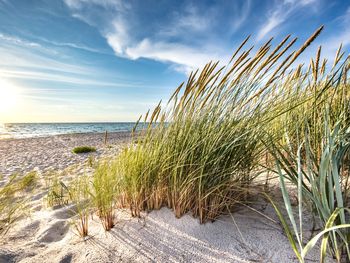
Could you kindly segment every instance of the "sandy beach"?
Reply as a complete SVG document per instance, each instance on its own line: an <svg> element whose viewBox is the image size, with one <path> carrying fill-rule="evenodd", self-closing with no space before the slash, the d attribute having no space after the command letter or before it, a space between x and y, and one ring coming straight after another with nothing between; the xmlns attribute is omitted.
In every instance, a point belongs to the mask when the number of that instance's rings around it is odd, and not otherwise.
<svg viewBox="0 0 350 263"><path fill-rule="evenodd" d="M1 241L0 246L0 262L58 262L62 263L75 262L274 262L283 263L298 262L270 204L263 200L257 199L252 201L252 206L257 212L245 207L240 207L231 215L223 216L213 223L199 224L199 221L188 214L179 219L174 216L173 212L166 208L148 213L143 213L141 218L131 218L129 210L117 210L117 221L115 226L110 232L104 232L99 219L96 215L92 215L89 224L89 235L84 242L77 234L71 224L76 216L74 207L70 205L61 207L46 208L44 200L47 190L42 183L34 192L30 202L31 212L30 217L19 221ZM26 172L36 169L41 177L45 176L45 171L52 169L62 170L74 166L67 175L70 179L83 171L89 154L78 155L71 153L72 147L86 144L97 147L97 152L91 154L97 157L107 156L115 153L130 140L130 133L114 133L109 135L109 148L103 144L104 134L84 134L64 135L40 138L1 140L0 144L0 168L2 173L7 176L14 172ZM308 262L317 262L318 257L317 248L308 255ZM306 235L310 234L311 218L305 217L305 225L310 229L305 229ZM271 218L271 220L260 214Z"/></svg>
<svg viewBox="0 0 350 263"><path fill-rule="evenodd" d="M235 212L232 217L224 216L215 222L202 225L190 215L186 215L179 219L175 218L174 214L166 208L143 215L142 218L131 218L128 210L117 212L117 225L110 231L105 233L96 215L90 220L89 237L84 241L68 226L74 216L74 208L68 207L47 210L41 209L33 214L31 218L19 223L0 244L0 262L58 262L62 263L75 262L194 262L266 262L287 263L298 262L280 226L247 208L242 208ZM255 208L275 219L272 207L263 202L255 204ZM318 262L318 255L315 250L307 258L307 262Z"/></svg>
<svg viewBox="0 0 350 263"><path fill-rule="evenodd" d="M72 134L33 138L15 139L4 139L0 140L0 175L6 177L15 173L26 173L34 170L42 172L53 170L62 170L73 165L82 165L87 159L91 155L95 157L106 156L115 154L120 148L120 146L130 141L130 132L116 132L112 133L108 133L107 141L107 145L104 144L105 137L105 133L94 133ZM72 153L73 148L79 146L85 145L96 147L96 152L89 154L76 154Z"/></svg>

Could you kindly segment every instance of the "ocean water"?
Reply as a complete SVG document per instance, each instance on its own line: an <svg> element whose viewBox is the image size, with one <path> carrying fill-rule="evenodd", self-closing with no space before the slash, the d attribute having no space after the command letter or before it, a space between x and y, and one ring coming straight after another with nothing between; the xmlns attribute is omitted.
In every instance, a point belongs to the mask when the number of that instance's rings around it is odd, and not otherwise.
<svg viewBox="0 0 350 263"><path fill-rule="evenodd" d="M9 138L21 138L42 137L47 136L64 134L81 133L91 133L104 132L131 131L135 124L130 122L119 122L117 123L10 123L0 124L0 139Z"/></svg>

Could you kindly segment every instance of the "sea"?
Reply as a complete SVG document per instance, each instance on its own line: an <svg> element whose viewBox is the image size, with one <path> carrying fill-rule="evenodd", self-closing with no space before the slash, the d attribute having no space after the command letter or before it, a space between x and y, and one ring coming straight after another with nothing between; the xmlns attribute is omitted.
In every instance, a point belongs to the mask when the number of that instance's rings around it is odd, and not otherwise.
<svg viewBox="0 0 350 263"><path fill-rule="evenodd" d="M85 133L101 133L106 131L110 132L127 131L131 131L136 124L133 122L117 122L113 123L8 123L0 124L0 139L11 138L24 138L41 137L64 134Z"/></svg>

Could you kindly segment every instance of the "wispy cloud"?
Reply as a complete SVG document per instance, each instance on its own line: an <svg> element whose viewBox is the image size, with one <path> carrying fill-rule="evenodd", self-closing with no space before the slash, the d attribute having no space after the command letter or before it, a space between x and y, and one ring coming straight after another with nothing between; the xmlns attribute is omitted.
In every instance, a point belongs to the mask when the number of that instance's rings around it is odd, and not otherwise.
<svg viewBox="0 0 350 263"><path fill-rule="evenodd" d="M109 54L108 53L104 51L99 49L86 46L81 44L66 42L60 42L46 39L46 38L41 37L37 37L37 39L48 44L60 47L65 47L77 49L95 53L105 54Z"/></svg>
<svg viewBox="0 0 350 263"><path fill-rule="evenodd" d="M53 49L38 43L25 40L21 38L7 35L0 33L0 53L2 58L0 61L0 77L15 80L33 80L53 84L61 83L73 85L96 87L125 88L135 88L146 87L142 83L130 80L124 80L117 77L115 73L111 76L97 68L89 65L83 65L78 62L72 62L70 57L65 58L65 55ZM51 41L46 41L53 45Z"/></svg>
<svg viewBox="0 0 350 263"><path fill-rule="evenodd" d="M340 46L341 43L342 45L346 55L349 55L350 51L350 30L349 26L350 20L350 7L348 7L348 8L342 15L338 17L333 21L337 26L338 31L331 34L319 43L323 45L323 56L329 60L329 61L333 62L336 52Z"/></svg>
<svg viewBox="0 0 350 263"><path fill-rule="evenodd" d="M115 88L122 87L122 88L129 87L147 87L141 83L135 83L128 81L129 82L111 81L110 82L101 80L96 80L96 77L92 78L88 77L89 76L72 77L60 74L48 73L37 71L10 70L3 69L2 70L0 66L0 76L3 77L16 79L37 80L43 80L56 83L62 83L79 85L84 86L101 87L99 86L106 87L117 87Z"/></svg>
<svg viewBox="0 0 350 263"><path fill-rule="evenodd" d="M121 55L121 56L125 55L125 50L130 43L131 41L131 37L128 32L130 30L127 25L123 18L116 18L112 23L112 30L106 33L105 36L109 45L111 46L117 55Z"/></svg>
<svg viewBox="0 0 350 263"><path fill-rule="evenodd" d="M179 65L179 67L174 68L188 73L195 68L205 65L208 62L212 60L222 60L226 59L224 54L215 53L211 50L206 52L202 49L199 50L195 48L181 44L165 42L153 42L149 39L145 39L133 46L127 47L125 51L126 55L131 59L146 58L153 59L159 61L167 62L171 62Z"/></svg>
<svg viewBox="0 0 350 263"><path fill-rule="evenodd" d="M79 9L83 8L85 4L94 5L99 5L104 7L107 8L124 9L124 8L129 5L122 0L64 0L65 2L70 8Z"/></svg>
<svg viewBox="0 0 350 263"><path fill-rule="evenodd" d="M0 40L9 42L13 44L22 46L27 47L42 47L41 45L37 43L24 40L20 38L8 35L7 35L0 33Z"/></svg>
<svg viewBox="0 0 350 263"><path fill-rule="evenodd" d="M219 32L222 28L221 22L215 19L224 11L232 15L227 21L229 29L225 37L225 39L236 31L242 25L249 15L250 9L250 1L245 1L240 5L234 5L220 6L200 8L199 6L192 3L188 3L169 13L168 17L160 23L153 16L146 24L142 24L143 20L133 13L137 9L132 9L130 5L123 5L121 1L69 0L65 0L67 6L71 8L73 16L89 24L98 28L114 51L117 56L133 59L145 58L177 65L175 69L187 72L196 68L201 67L210 60L222 60L229 56L230 50ZM106 9L107 17L115 17L111 20L98 17L96 19L93 6L98 6ZM108 7L113 7L112 16ZM102 24L94 23L103 20Z"/></svg>
<svg viewBox="0 0 350 263"><path fill-rule="evenodd" d="M310 5L315 3L319 0L285 0L283 1L277 1L272 8L272 11L268 12L266 21L260 28L257 36L257 40L261 40L279 26L286 21L287 21L291 14L296 11L307 7L310 12Z"/></svg>
<svg viewBox="0 0 350 263"><path fill-rule="evenodd" d="M39 49L41 50L33 49L33 50L19 46L14 46L0 45L0 53L2 57L0 61L0 67L9 69L10 68L28 68L32 70L47 71L51 71L57 74L63 73L76 74L90 74L94 72L93 69L76 64L59 60L51 57L57 55L57 53L52 54L52 49L47 54L46 49Z"/></svg>
<svg viewBox="0 0 350 263"><path fill-rule="evenodd" d="M196 33L202 33L210 29L211 25L215 22L212 16L208 15L204 15L200 12L196 6L192 4L188 4L182 12L174 11L171 16L170 22L162 26L159 31L160 36L165 37L173 37L180 36L189 32Z"/></svg>

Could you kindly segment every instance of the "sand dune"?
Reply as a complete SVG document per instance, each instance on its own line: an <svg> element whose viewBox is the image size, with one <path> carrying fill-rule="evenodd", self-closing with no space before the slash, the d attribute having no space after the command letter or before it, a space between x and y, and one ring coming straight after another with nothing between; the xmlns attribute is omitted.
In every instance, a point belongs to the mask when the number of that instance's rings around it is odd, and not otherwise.
<svg viewBox="0 0 350 263"><path fill-rule="evenodd" d="M0 254L0 262L280 262L297 262L287 240L278 224L275 224L247 208L242 209L233 214L236 225L230 216L224 216L213 223L199 224L198 220L189 215L185 215L180 219L176 219L172 212L166 208L143 215L143 218L130 218L128 211L118 211L116 226L109 232L104 231L97 217L93 216L90 225L90 236L84 241L68 226L74 216L70 207L63 207L58 209L37 211L31 218L21 222L11 232L1 245ZM274 217L273 209L268 205L262 203L254 205L267 215ZM311 253L308 262L312 262L312 258L316 259L317 255Z"/></svg>
<svg viewBox="0 0 350 263"><path fill-rule="evenodd" d="M272 221L246 207L242 207L230 215L223 216L213 223L199 224L198 220L187 214L178 220L169 209L165 208L148 214L144 213L141 218L132 218L127 210L118 210L116 226L110 231L105 233L97 215L91 215L89 226L89 237L84 240L75 233L74 229L71 225L76 217L74 205L51 208L47 208L44 201L47 190L43 184L34 191L31 200L31 216L18 222L0 242L0 263L10 262L33 263L43 262L47 263L54 262L66 263L73 262L251 262L270 262L283 263L298 262L279 224L272 207L263 200L254 200L253 205L255 209L276 221ZM79 174L85 165L88 156L76 156L70 153L72 147L87 142L97 147L97 156L104 156L115 153L120 147L129 138L127 134L117 134L110 137L117 144L110 148L104 147L100 135L75 135L55 136L51 138L24 139L17 142L19 146L15 149L16 140L0 141L1 161L0 167L3 173L8 174L13 170L7 168L14 164L27 163L20 158L33 161L38 170L41 177L45 176L46 166L40 165L40 160L46 156L46 160L50 160L48 166L56 168L68 167L67 180ZM318 250L314 249L309 255L308 262L318 262ZM311 228L311 218L304 218L306 227ZM72 157L72 162L65 160L68 156ZM77 165L71 170L68 165ZM30 166L25 166L23 170L29 170ZM306 236L311 233L306 229Z"/></svg>

